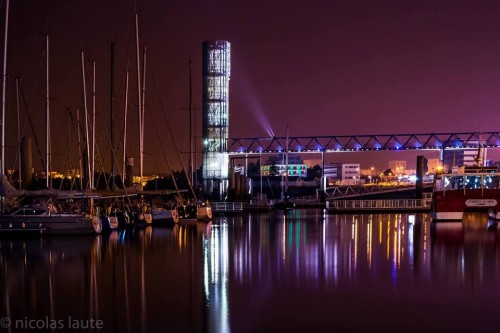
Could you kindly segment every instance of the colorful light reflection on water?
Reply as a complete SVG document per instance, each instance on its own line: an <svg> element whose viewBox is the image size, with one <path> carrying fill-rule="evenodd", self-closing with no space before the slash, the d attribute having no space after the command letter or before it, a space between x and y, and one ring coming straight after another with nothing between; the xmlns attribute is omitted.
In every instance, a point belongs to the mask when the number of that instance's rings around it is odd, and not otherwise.
<svg viewBox="0 0 500 333"><path fill-rule="evenodd" d="M433 225L428 214L385 214L329 215L320 210L296 210L286 213L280 212L216 218L213 222L119 231L108 236L65 238L0 239L0 316L9 318L12 325L43 319L65 320L69 317L81 320L102 319L104 331L135 332L165 331L172 332L212 332L381 331L492 331L500 324L497 314L500 303L500 233L482 217L468 216L464 223L448 223Z"/></svg>

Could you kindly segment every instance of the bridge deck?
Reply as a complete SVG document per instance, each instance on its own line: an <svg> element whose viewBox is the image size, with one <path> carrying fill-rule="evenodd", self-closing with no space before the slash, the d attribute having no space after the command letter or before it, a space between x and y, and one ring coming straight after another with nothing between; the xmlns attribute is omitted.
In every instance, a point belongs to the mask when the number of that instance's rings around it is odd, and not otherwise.
<svg viewBox="0 0 500 333"><path fill-rule="evenodd" d="M500 132L483 132L420 133L363 135L348 135L277 137L253 138L229 138L227 146L227 153L231 155L244 154L257 155L276 152L283 153L286 146L289 152L323 152L392 150L396 151L409 150L436 149L434 150L471 148L476 149L480 147L489 148L500 146Z"/></svg>

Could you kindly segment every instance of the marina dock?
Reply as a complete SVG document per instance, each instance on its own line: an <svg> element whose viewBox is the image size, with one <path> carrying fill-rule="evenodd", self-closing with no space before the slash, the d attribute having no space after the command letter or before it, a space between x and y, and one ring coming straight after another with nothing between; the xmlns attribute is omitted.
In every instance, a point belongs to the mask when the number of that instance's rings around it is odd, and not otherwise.
<svg viewBox="0 0 500 333"><path fill-rule="evenodd" d="M387 199L365 200L334 200L326 202L325 209L330 213L378 212L426 212L430 211L431 205L430 199L426 198L422 199ZM261 207L261 209L257 209L257 206L253 206L243 202L212 202L212 210L214 214L241 214L245 212L268 211L272 209L272 206Z"/></svg>
<svg viewBox="0 0 500 333"><path fill-rule="evenodd" d="M212 212L215 214L232 214L243 213L244 209L244 203L242 202L212 202L211 204L212 208Z"/></svg>
<svg viewBox="0 0 500 333"><path fill-rule="evenodd" d="M423 212L430 211L430 201L427 199L382 199L380 200L342 200L328 201L326 204L326 208L329 213L339 213L362 212L395 212L399 211L404 212Z"/></svg>

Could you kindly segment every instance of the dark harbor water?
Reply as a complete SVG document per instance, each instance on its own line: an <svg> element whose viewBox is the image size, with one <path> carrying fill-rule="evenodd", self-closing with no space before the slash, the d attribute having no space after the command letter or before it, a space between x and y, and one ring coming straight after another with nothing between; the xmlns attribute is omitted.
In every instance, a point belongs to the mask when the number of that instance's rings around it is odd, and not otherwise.
<svg viewBox="0 0 500 333"><path fill-rule="evenodd" d="M465 223L447 223L433 227L428 214L327 215L321 210L296 210L285 215L281 212L215 218L213 222L126 230L96 237L0 239L0 323L3 331L28 331L48 329L52 331L152 332L492 332L500 327L500 231L487 230L487 221L481 217L469 217Z"/></svg>

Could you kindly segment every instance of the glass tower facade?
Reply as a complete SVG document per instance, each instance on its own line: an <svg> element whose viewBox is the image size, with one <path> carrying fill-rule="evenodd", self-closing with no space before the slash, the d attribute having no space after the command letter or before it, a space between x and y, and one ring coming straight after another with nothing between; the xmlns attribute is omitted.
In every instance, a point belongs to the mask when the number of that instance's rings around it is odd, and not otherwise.
<svg viewBox="0 0 500 333"><path fill-rule="evenodd" d="M227 147L229 116L229 91L230 69L230 43L223 40L213 40L203 42L203 74L202 91L203 104L202 108L203 120L203 165L202 167L204 187L206 192L213 197L217 197L222 198L226 192L228 179L228 160Z"/></svg>

